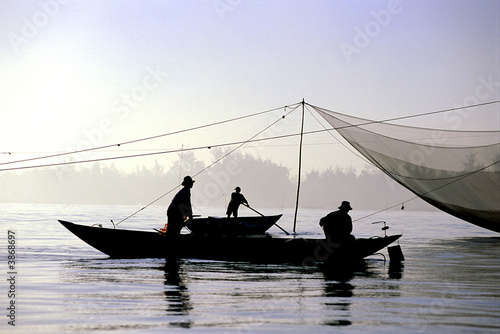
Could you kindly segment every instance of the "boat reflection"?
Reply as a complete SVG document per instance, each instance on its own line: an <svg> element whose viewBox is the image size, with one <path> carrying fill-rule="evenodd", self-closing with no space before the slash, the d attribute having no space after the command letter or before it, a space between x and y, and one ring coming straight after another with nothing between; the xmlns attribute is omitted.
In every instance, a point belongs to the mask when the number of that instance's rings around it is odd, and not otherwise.
<svg viewBox="0 0 500 334"><path fill-rule="evenodd" d="M374 260L367 260L348 266L331 267L327 269L323 270L324 280L323 289L324 303L329 315L329 319L323 322L324 325L331 326L348 326L353 325L353 321L350 319L354 313L351 309L354 304L359 304L362 299L369 298L394 298L400 296L399 284L395 283L402 278L403 266L402 262L389 262L388 269L385 262Z"/></svg>
<svg viewBox="0 0 500 334"><path fill-rule="evenodd" d="M188 289L186 283L186 273L184 268L184 264L182 261L172 260L167 260L163 268L164 272L165 282L164 281L165 288L164 293L166 297L167 305L166 314L174 316L185 316L189 315L189 311L193 308L191 303ZM185 321L173 322L169 322L171 327L190 328L192 324L188 317Z"/></svg>
<svg viewBox="0 0 500 334"><path fill-rule="evenodd" d="M78 283L79 288L67 293L66 297L75 301L76 307L83 300L91 300L93 311L103 323L124 321L132 308L135 316L149 321L141 323L142 328L195 328L204 323L230 327L239 322L240 330L258 331L260 326L285 321L291 325L300 325L305 322L330 326L351 326L356 322L353 317L357 309L362 308L367 299L390 298L400 296L398 277L402 277L402 267L387 266L384 262L376 260L364 261L353 267L331 267L327 270L314 266L306 266L279 264L268 265L243 262L192 260L137 259L133 260L96 259L66 262L61 273L64 282ZM116 314L123 314L122 318L116 318ZM113 307L107 307L112 302Z"/></svg>
<svg viewBox="0 0 500 334"><path fill-rule="evenodd" d="M326 281L324 287L324 296L327 297L327 301L325 303L326 308L331 311L335 314L339 314L340 319L333 319L325 321L324 325L333 326L348 326L352 325L352 322L346 318L350 317L350 309L351 303L350 298L353 297L354 293L355 286L347 282L339 281Z"/></svg>

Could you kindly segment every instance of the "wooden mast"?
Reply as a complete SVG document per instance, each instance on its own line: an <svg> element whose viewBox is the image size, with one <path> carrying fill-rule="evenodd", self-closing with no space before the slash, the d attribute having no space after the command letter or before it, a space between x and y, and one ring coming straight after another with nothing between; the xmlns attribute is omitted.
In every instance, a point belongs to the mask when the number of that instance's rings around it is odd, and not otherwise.
<svg viewBox="0 0 500 334"><path fill-rule="evenodd" d="M305 102L303 98L302 105L302 110L301 131L300 135L299 154L299 159L298 176L297 191L296 198L296 202L294 218L293 229L293 233L297 232L296 231L296 223L298 210L299 200L300 189L301 177L301 171L302 149L303 136L304 122L304 114Z"/></svg>

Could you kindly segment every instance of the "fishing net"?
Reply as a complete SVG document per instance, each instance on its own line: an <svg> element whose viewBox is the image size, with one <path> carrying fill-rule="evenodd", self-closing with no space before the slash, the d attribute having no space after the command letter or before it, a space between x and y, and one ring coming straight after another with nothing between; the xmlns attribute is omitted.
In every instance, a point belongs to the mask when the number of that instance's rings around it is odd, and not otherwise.
<svg viewBox="0 0 500 334"><path fill-rule="evenodd" d="M463 220L500 233L500 131L454 131L412 127L372 121L345 115L317 107L312 107L348 142L365 157L393 179L432 205Z"/></svg>

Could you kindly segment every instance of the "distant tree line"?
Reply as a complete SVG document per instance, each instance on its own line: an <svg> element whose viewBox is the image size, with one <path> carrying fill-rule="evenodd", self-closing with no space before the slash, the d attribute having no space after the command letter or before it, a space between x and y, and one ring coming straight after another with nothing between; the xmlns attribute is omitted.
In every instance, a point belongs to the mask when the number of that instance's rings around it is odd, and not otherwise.
<svg viewBox="0 0 500 334"><path fill-rule="evenodd" d="M229 200L230 194L236 186L240 186L251 206L256 207L290 208L295 205L297 183L296 176L291 176L288 168L269 161L260 159L248 154L235 153L225 156L227 151L213 149L213 161L224 158L212 166L207 166L203 161L197 160L192 152L186 152L168 167L157 163L152 167L137 166L135 172L127 173L120 172L114 165L96 163L88 167L75 168L71 165L52 168L44 168L27 170L21 173L5 172L0 173L0 202L7 203L97 204L111 205L115 204L144 205L163 196L154 204L167 206L177 190L183 175L192 175L196 181L192 193L193 206L206 207L220 207L222 212ZM414 197L411 193L395 183L377 169L367 169L359 173L352 169L335 168L322 171L312 171L302 176L300 199L300 208L311 208L335 209L342 200L349 200L356 209L378 210ZM420 200L406 206L410 209L424 209L428 207Z"/></svg>

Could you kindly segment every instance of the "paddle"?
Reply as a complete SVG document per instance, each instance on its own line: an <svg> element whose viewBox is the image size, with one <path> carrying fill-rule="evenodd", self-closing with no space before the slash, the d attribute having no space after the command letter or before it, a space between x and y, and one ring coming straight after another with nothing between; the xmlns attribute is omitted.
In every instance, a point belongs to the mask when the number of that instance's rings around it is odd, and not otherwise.
<svg viewBox="0 0 500 334"><path fill-rule="evenodd" d="M265 217L264 215L251 207L248 204L242 203L243 205L260 215L264 217ZM275 222L274 226L275 225L284 232L288 235L290 235L289 233L277 224Z"/></svg>

